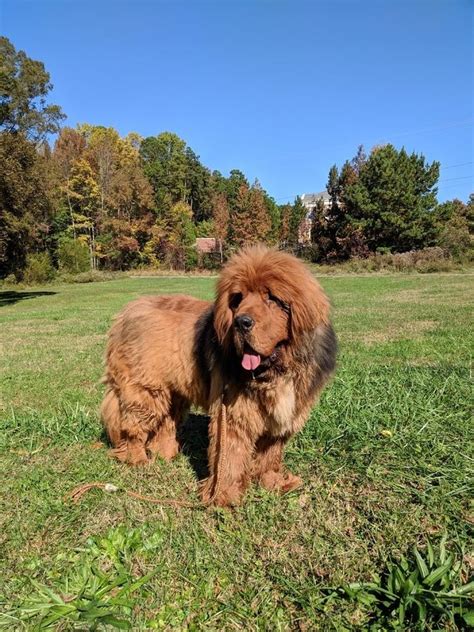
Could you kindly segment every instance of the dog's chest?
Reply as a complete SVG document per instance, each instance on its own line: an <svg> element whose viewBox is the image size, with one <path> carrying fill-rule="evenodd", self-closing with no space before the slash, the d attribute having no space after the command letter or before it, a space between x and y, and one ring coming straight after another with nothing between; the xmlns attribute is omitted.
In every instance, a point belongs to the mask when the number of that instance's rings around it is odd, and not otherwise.
<svg viewBox="0 0 474 632"><path fill-rule="evenodd" d="M267 418L266 423L268 432L275 436L290 434L294 432L293 425L295 414L295 392L293 380L279 380L273 389L266 393L266 398Z"/></svg>

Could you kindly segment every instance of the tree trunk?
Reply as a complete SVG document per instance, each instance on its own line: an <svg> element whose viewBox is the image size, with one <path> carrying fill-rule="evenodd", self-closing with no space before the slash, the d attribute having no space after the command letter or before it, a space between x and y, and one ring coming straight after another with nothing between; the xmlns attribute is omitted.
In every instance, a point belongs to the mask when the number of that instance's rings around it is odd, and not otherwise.
<svg viewBox="0 0 474 632"><path fill-rule="evenodd" d="M68 178L66 187L68 205L69 207L71 218L73 231L73 235L74 241L76 238L76 232L75 225L74 216L71 203L69 189L69 180Z"/></svg>

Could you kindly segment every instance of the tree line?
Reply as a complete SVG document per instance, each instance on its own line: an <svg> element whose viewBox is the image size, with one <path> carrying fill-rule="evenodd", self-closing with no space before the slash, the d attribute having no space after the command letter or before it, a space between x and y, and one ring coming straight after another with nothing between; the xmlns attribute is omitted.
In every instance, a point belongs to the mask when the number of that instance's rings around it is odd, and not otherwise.
<svg viewBox="0 0 474 632"><path fill-rule="evenodd" d="M436 197L439 163L426 164L425 158L388 145L374 148L367 157L362 149L340 169L332 167L328 177L329 207L320 200L309 213L298 196L293 203L279 205L257 182L250 183L242 171L235 169L226 176L203 165L198 155L177 135L168 131L146 138L132 132L124 137L111 127L82 124L74 128L60 125L65 117L60 107L46 103L51 80L42 63L17 50L5 36L0 40L0 277L13 275L20 280L32 262L52 270L79 272L91 269L121 270L142 266L160 266L177 269L190 269L198 265L219 265L230 252L246 243L260 241L301 252L316 262L333 262L382 250L404 251L438 243L464 257L472 246L473 202L452 201L439 206ZM216 254L200 257L195 246L197 236L216 239ZM302 242L300 228L309 215L311 222L310 240Z"/></svg>

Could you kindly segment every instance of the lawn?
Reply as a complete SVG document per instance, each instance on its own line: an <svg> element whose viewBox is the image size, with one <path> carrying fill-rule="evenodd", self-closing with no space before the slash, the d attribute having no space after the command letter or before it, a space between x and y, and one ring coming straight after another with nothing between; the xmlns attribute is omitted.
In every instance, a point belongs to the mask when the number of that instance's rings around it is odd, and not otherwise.
<svg viewBox="0 0 474 632"><path fill-rule="evenodd" d="M242 506L232 511L162 507L135 500L124 495L92 490L76 505L64 498L80 482L103 481L146 494L196 500L196 468L205 451L205 417L198 415L191 418L194 435L191 448L171 463L158 462L144 469L133 469L110 460L98 416L106 334L114 314L128 301L143 294L180 292L211 299L215 281L211 278L128 278L99 283L50 286L25 290L0 290L0 543L1 549L0 604L6 629L102 629L130 625L133 629L296 630L366 629L374 612L370 603L354 603L335 589L351 582L371 581L416 544L423 552L429 539L436 547L444 533L447 547L462 563L459 573L463 582L473 560L469 537L474 520L469 484L473 461L471 376L473 276L468 274L399 276L327 277L321 280L332 301L334 322L340 344L337 373L302 433L292 440L286 454L287 465L305 478L304 488L282 498L253 487Z"/></svg>

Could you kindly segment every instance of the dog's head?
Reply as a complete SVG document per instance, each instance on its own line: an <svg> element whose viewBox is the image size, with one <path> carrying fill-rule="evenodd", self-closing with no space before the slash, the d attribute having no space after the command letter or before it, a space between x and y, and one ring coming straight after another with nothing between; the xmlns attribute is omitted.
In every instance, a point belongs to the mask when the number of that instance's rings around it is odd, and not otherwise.
<svg viewBox="0 0 474 632"><path fill-rule="evenodd" d="M214 326L220 343L226 350L233 346L245 370L254 371L265 360L272 357L283 344L295 344L304 333L314 330L318 325L328 322L329 312L328 300L315 280L302 262L289 254L259 246L247 247L232 257L223 269L218 283L214 317Z"/></svg>

